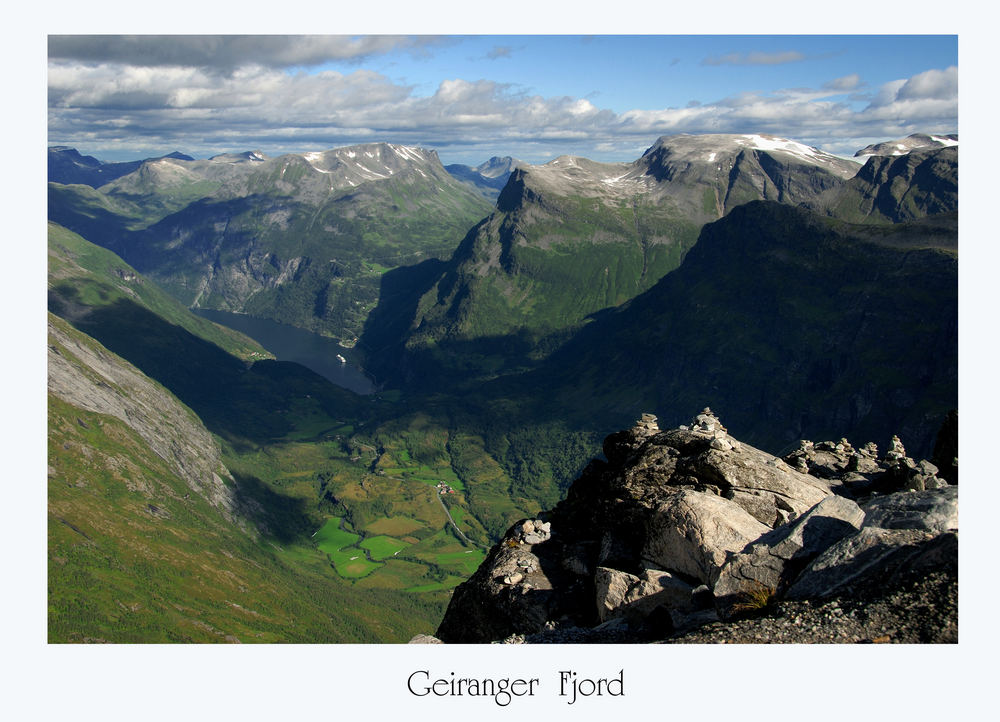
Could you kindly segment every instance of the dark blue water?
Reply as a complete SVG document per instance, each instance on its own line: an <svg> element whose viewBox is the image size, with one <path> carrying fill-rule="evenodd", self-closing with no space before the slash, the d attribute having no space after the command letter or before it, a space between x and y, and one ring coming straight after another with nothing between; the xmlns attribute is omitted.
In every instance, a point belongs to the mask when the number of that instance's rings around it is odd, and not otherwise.
<svg viewBox="0 0 1000 722"><path fill-rule="evenodd" d="M275 355L278 360L295 362L307 367L337 385L363 395L372 394L375 390L374 384L360 369L349 362L341 363L337 358L338 353L346 357L349 351L339 346L336 341L304 330L269 320L229 312L207 309L190 309L196 314L249 336Z"/></svg>

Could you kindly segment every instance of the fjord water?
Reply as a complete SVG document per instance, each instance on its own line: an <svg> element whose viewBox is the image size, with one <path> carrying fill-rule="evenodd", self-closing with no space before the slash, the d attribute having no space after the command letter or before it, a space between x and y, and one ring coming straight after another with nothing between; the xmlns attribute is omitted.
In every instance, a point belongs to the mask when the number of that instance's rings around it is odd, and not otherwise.
<svg viewBox="0 0 1000 722"><path fill-rule="evenodd" d="M371 394L376 390L373 382L358 368L349 363L341 363L336 356L345 352L336 341L301 329L266 319L218 310L191 308L193 313L245 334L255 340L276 356L278 360L299 363L339 386L363 395Z"/></svg>

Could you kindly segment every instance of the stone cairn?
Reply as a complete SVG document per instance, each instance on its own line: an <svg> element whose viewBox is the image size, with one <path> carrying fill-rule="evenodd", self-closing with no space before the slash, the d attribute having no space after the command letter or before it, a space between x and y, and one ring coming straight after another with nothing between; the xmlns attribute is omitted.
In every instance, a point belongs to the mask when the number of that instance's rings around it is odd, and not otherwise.
<svg viewBox="0 0 1000 722"><path fill-rule="evenodd" d="M551 537L551 523L536 519L534 520L526 520L521 524L519 532L519 539L521 543L529 545L537 544L547 540Z"/></svg>
<svg viewBox="0 0 1000 722"><path fill-rule="evenodd" d="M925 460L918 462L907 456L906 449L898 436L894 435L884 456L879 459L878 446L871 441L858 448L853 447L845 437L838 442L830 441L814 442L801 439L799 448L784 457L784 461L797 471L830 480L838 480L843 483L858 485L855 493L886 493L905 490L919 491L947 486L946 482L938 477L938 469L930 462Z"/></svg>
<svg viewBox="0 0 1000 722"><path fill-rule="evenodd" d="M740 450L740 443L729 437L727 429L709 407L706 407L686 425L681 425L679 429L703 434L713 437L709 446L713 449L723 451Z"/></svg>
<svg viewBox="0 0 1000 722"><path fill-rule="evenodd" d="M632 429L636 436L646 437L656 435L660 430L657 417L649 413L643 413L638 421L636 421Z"/></svg>

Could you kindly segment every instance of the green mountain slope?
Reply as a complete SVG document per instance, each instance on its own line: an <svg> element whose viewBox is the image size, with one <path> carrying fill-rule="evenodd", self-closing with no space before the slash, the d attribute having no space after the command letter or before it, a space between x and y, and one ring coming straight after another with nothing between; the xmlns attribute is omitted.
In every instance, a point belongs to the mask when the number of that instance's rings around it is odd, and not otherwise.
<svg viewBox="0 0 1000 722"><path fill-rule="evenodd" d="M143 277L116 255L91 243L82 237L50 221L48 228L48 266L50 307L58 310L59 315L79 320L86 316L89 309L106 306L125 300L132 301L171 324L177 326L235 356L244 360L270 358L274 357L249 337L191 314L182 304Z"/></svg>
<svg viewBox="0 0 1000 722"><path fill-rule="evenodd" d="M706 227L681 267L629 304L599 318L574 338L539 373L517 380L525 396L544 392L547 404L564 409L568 417L626 420L643 411L655 411L667 423L682 423L695 410L709 405L754 444L778 451L801 438L831 438L846 435L853 441L886 443L894 432L915 452L929 456L935 435L949 409L957 408L957 222L953 214L888 226L855 226L773 203L753 202Z"/></svg>
<svg viewBox="0 0 1000 722"><path fill-rule="evenodd" d="M762 136L707 135L663 137L634 163L607 164L566 156L544 165L515 169L498 200L496 212L471 230L432 284L427 273L394 276L392 285L409 289L383 295L384 302L370 317L361 342L369 356L368 367L390 384L447 387L463 380L478 381L531 368L560 346L596 312L615 307L645 291L679 264L703 225L748 200L768 199L800 204L842 184L860 166L789 141Z"/></svg>

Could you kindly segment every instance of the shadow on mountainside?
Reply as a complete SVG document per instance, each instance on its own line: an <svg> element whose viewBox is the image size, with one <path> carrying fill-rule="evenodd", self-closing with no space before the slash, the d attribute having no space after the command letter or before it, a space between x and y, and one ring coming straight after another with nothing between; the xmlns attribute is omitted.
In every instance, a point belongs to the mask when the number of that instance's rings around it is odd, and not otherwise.
<svg viewBox="0 0 1000 722"><path fill-rule="evenodd" d="M336 387L321 377L298 364L275 361L259 361L250 366L211 343L196 336L127 299L120 299L106 306L88 307L79 303L77 290L68 284L60 284L49 291L49 307L52 312L63 317L168 389L199 416L209 430L236 444L243 442L265 443L293 431L293 420L288 417L293 398L307 396L329 414L352 416L360 412L361 401L350 392Z"/></svg>

